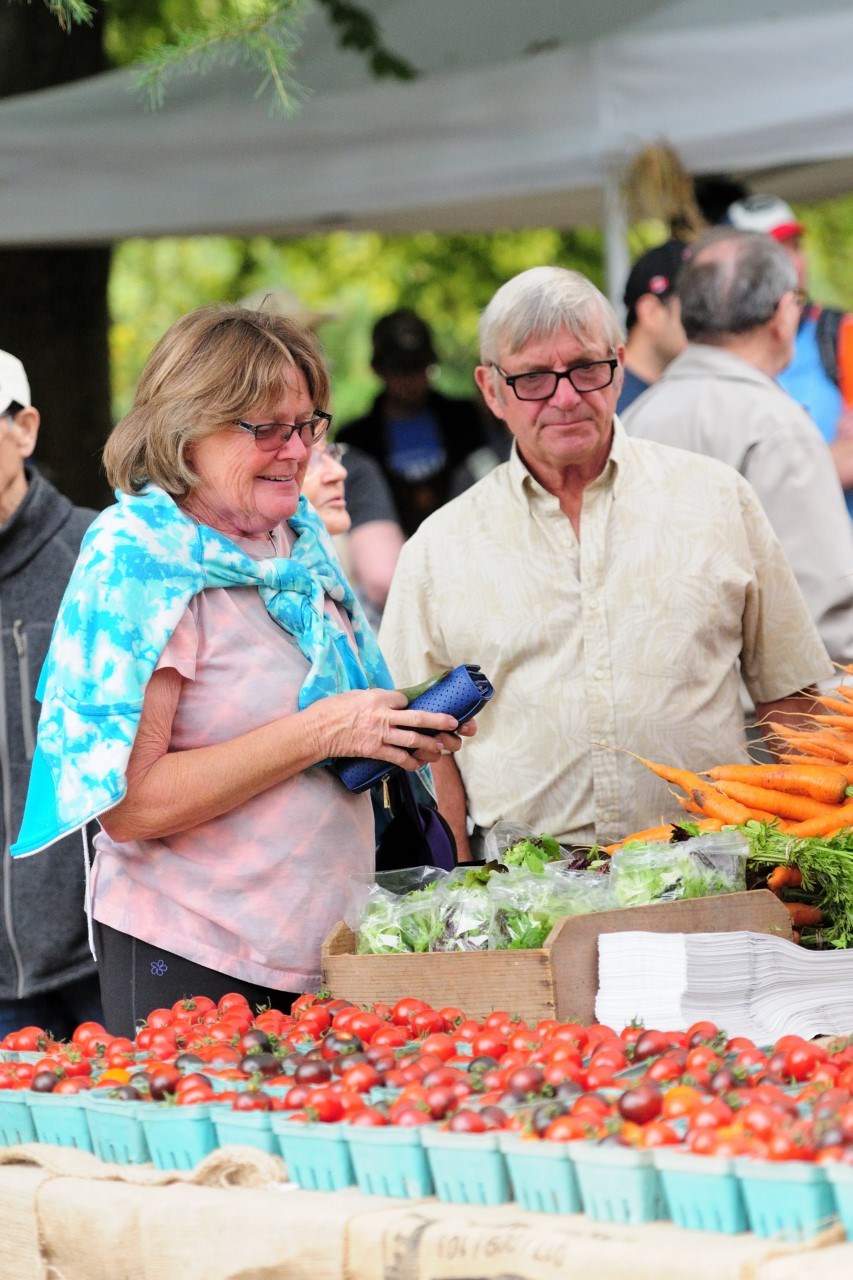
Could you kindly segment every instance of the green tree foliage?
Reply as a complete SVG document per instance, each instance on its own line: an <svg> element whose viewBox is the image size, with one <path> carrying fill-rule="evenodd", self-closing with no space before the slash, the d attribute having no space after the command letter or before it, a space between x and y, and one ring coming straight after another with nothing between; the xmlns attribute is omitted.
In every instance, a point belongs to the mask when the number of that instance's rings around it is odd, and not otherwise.
<svg viewBox="0 0 853 1280"><path fill-rule="evenodd" d="M516 272L547 262L580 269L602 284L602 240L598 229L570 231L541 229L497 234L439 236L428 232L399 238L369 233L339 233L286 242L257 237L247 241L218 237L127 241L116 249L110 291L115 415L127 411L136 379L152 346L173 321L193 307L215 301L236 301L259 290L287 287L308 307L330 316L319 331L333 367L336 411L340 422L362 411L375 393L376 381L370 370L370 331L375 318L399 306L413 306L432 327L441 359L439 385L454 395L473 392L472 369L476 361L478 316L497 287Z"/></svg>

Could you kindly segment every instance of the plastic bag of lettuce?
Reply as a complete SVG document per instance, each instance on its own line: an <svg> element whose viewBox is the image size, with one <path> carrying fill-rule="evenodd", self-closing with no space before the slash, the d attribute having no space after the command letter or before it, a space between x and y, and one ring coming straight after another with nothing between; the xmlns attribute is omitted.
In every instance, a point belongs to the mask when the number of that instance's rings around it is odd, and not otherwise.
<svg viewBox="0 0 853 1280"><path fill-rule="evenodd" d="M610 881L617 905L623 907L742 891L746 889L746 862L750 847L743 835L734 829L705 833L680 842L631 842L616 852L611 859Z"/></svg>

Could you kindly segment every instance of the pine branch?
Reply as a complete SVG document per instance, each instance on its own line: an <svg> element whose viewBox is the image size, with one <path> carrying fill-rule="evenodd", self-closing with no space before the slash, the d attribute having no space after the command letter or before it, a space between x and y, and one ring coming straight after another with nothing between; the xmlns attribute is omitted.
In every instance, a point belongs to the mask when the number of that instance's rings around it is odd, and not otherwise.
<svg viewBox="0 0 853 1280"><path fill-rule="evenodd" d="M290 114L301 91L289 74L294 52L299 42L299 30L304 14L303 0L258 0L247 13L245 0L240 10L183 30L171 42L162 44L152 51L137 76L137 84L148 91L150 103L155 109L162 105L168 80L177 72L206 73L218 67L232 66L239 62L257 69L263 75L255 96L261 96L268 88L272 87L271 112Z"/></svg>
<svg viewBox="0 0 853 1280"><path fill-rule="evenodd" d="M237 61L256 68L262 75L256 96L271 88L271 111L289 114L302 91L289 75L305 11L305 0L229 0L221 16L201 20L155 48L137 74L137 85L147 91L153 109L162 105L168 80L179 71L203 74L215 68L234 65ZM363 53L375 78L413 79L419 74L411 63L385 46L379 28L371 14L350 0L316 0L324 9L337 34L339 46ZM75 23L90 23L95 10L86 0L44 0L64 31Z"/></svg>
<svg viewBox="0 0 853 1280"><path fill-rule="evenodd" d="M93 6L83 0L44 0L51 14L55 16L62 30L67 31L75 24L91 25L94 14Z"/></svg>

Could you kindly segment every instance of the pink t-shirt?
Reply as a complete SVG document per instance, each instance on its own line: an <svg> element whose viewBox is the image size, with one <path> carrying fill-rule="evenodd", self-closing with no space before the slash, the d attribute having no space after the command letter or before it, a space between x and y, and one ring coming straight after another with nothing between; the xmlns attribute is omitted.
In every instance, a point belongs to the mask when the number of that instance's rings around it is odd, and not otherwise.
<svg viewBox="0 0 853 1280"><path fill-rule="evenodd" d="M366 882L374 877L374 821L369 795L352 795L328 769L317 765L267 790L232 811L166 839L116 844L102 830L95 838L97 856L93 872L93 915L98 921L206 967L271 989L297 992L319 986L322 939L344 913L351 877ZM299 709L297 699L310 665L293 638L270 617L255 587L207 589L193 598L157 664L175 669L184 677L169 749L179 751L225 742ZM290 528L277 529L275 552L268 539L234 539L255 558L288 553Z"/></svg>

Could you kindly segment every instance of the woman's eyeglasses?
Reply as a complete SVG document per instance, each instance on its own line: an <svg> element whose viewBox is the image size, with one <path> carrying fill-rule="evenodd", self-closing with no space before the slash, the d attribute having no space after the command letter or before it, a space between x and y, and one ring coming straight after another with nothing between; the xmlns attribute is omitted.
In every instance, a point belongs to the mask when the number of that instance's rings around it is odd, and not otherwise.
<svg viewBox="0 0 853 1280"><path fill-rule="evenodd" d="M307 471L314 472L319 471L328 460L340 464L343 457L343 448L338 444L330 442L313 448L308 463Z"/></svg>
<svg viewBox="0 0 853 1280"><path fill-rule="evenodd" d="M236 426L252 434L258 448L265 452L274 452L284 444L288 443L294 433L298 433L302 444L309 449L326 435L332 421L332 415L323 411L315 410L310 419L304 422L293 424L277 422L254 424L242 419L236 421Z"/></svg>

